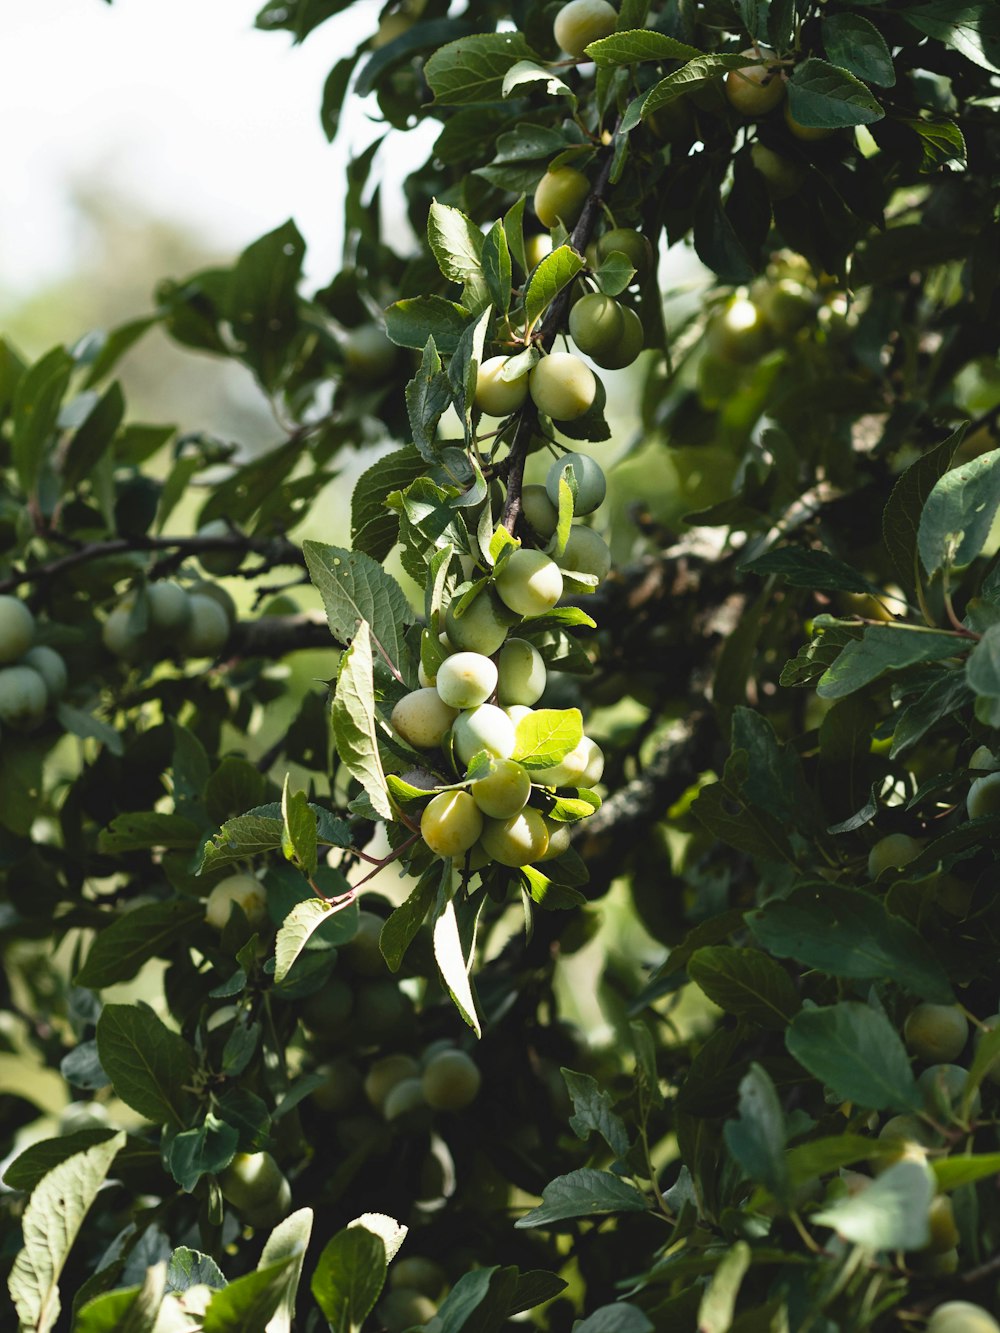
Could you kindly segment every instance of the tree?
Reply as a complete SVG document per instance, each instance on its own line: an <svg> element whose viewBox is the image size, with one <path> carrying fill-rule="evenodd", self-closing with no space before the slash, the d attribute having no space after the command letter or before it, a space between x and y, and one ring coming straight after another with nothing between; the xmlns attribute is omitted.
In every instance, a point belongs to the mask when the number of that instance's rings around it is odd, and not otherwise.
<svg viewBox="0 0 1000 1333"><path fill-rule="evenodd" d="M433 119L439 137L406 180L405 208L421 247L402 254L379 226L376 144L348 170L345 266L317 293L302 292L303 243L292 220L252 245L232 264L159 284L151 314L29 364L1 345L3 570L0 574L0 873L6 892L3 1038L9 1286L22 1329L176 1329L501 1330L520 1312L549 1331L668 1330L996 1328L998 1213L996 1182L1000 630L996 114L998 22L987 6L623 3L611 31L607 4L555 6L474 5L458 18L432 0L389 8L323 89L322 121L333 138L344 96L374 93L389 136ZM248 366L287 427L275 447L248 462L217 440L131 420L113 372L122 354L154 326L183 346ZM391 441L353 489L351 548L294 539L299 519L356 446ZM664 299L654 257L689 241L706 275L697 300ZM256 23L304 39L342 4L267 3ZM642 429L611 444L606 388L628 373ZM273 669L307 646L330 648L328 687ZM205 497L193 533L170 530L179 501L197 483ZM294 590L308 578L323 597L325 620L295 609Z"/></svg>

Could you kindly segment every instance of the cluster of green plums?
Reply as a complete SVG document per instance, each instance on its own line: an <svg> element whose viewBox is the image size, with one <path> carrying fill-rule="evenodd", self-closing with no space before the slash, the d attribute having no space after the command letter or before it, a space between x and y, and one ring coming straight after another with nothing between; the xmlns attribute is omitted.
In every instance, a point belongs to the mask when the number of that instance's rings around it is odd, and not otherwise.
<svg viewBox="0 0 1000 1333"><path fill-rule="evenodd" d="M32 731L43 722L49 710L64 693L68 682L67 668L63 657L50 646L35 643L36 623L30 608L17 597L2 595L0 599L0 727L22 732Z"/></svg>
<svg viewBox="0 0 1000 1333"><path fill-rule="evenodd" d="M165 579L148 584L140 593L128 592L111 611L101 627L104 647L114 656L126 662L148 661L164 656L217 657L226 645L236 619L235 607L228 593L220 585L206 581L193 584L188 588L173 580Z"/></svg>

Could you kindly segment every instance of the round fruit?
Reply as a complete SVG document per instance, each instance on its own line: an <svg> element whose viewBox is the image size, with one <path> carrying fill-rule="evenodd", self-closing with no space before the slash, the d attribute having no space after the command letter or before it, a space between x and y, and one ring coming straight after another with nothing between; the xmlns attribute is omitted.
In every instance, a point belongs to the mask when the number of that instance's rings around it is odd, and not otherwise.
<svg viewBox="0 0 1000 1333"><path fill-rule="evenodd" d="M904 1038L907 1046L919 1059L927 1062L944 1063L953 1061L962 1053L968 1037L968 1024L964 1014L958 1006L926 1003L921 1003L909 1013L904 1025Z"/></svg>
<svg viewBox="0 0 1000 1333"><path fill-rule="evenodd" d="M500 648L506 638L511 619L493 588L484 588L463 611L461 615L456 614L456 608L465 588L461 585L455 592L447 608L445 620L448 637L455 649L476 652L489 657Z"/></svg>
<svg viewBox="0 0 1000 1333"><path fill-rule="evenodd" d="M412 1015L412 1003L393 981L387 979L364 982L356 992L350 1033L358 1043L364 1046L378 1046L405 1028Z"/></svg>
<svg viewBox="0 0 1000 1333"><path fill-rule="evenodd" d="M553 27L555 40L562 50L573 57L580 58L584 56L585 49L590 43L610 35L615 31L618 17L614 8L605 0L570 0L557 13Z"/></svg>
<svg viewBox="0 0 1000 1333"><path fill-rule="evenodd" d="M423 1093L421 1079L415 1074L397 1082L388 1093L382 1105L382 1112L385 1119L391 1121L427 1105Z"/></svg>
<svg viewBox="0 0 1000 1333"><path fill-rule="evenodd" d="M474 709L462 712L456 720L453 730L455 748L461 761L468 766L476 752L483 750L498 758L507 759L512 755L515 747L515 725L502 709L494 705L483 704Z"/></svg>
<svg viewBox="0 0 1000 1333"><path fill-rule="evenodd" d="M885 836L873 845L869 852L867 866L869 878L875 880L887 869L900 869L916 858L922 850L920 842L906 834L894 833Z"/></svg>
<svg viewBox="0 0 1000 1333"><path fill-rule="evenodd" d="M263 1151L254 1153L237 1153L230 1164L219 1174L218 1181L224 1198L240 1212L264 1209L273 1204L282 1193L282 1185L287 1183L280 1168L269 1152Z"/></svg>
<svg viewBox="0 0 1000 1333"><path fill-rule="evenodd" d="M191 617L190 599L185 589L173 581L166 580L149 585L146 593L150 628L161 637L177 634L185 628Z"/></svg>
<svg viewBox="0 0 1000 1333"><path fill-rule="evenodd" d="M569 573L587 574L595 576L599 583L605 579L611 568L611 552L605 540L594 529L581 525L574 525L571 529L565 550L558 560L560 567Z"/></svg>
<svg viewBox="0 0 1000 1333"><path fill-rule="evenodd" d="M640 232L631 228L613 228L599 237L596 247L596 256L599 262L603 262L613 253L623 253L636 271L636 277L641 280L652 270L654 257L653 249L648 239Z"/></svg>
<svg viewBox="0 0 1000 1333"><path fill-rule="evenodd" d="M497 687L498 675L497 667L489 657L474 652L463 651L446 658L437 671L436 688L442 700L451 707L457 709L473 708L485 702Z"/></svg>
<svg viewBox="0 0 1000 1333"><path fill-rule="evenodd" d="M491 860L510 867L516 867L532 863L544 855L548 845L548 833L544 818L538 810L528 806L518 813L504 820L487 820L482 835L482 847Z"/></svg>
<svg viewBox="0 0 1000 1333"><path fill-rule="evenodd" d="M941 1254L951 1250L959 1245L960 1235L955 1221L952 1201L947 1195L939 1194L933 1198L929 1207L928 1218L931 1239L928 1248L935 1253Z"/></svg>
<svg viewBox="0 0 1000 1333"><path fill-rule="evenodd" d="M0 722L19 731L30 731L40 725L44 718L48 702L48 694L43 676L29 666L19 665L0 668Z"/></svg>
<svg viewBox="0 0 1000 1333"><path fill-rule="evenodd" d="M768 331L760 311L755 303L744 297L737 297L713 316L707 328L706 343L711 353L725 360L745 364L758 360L768 347Z"/></svg>
<svg viewBox="0 0 1000 1333"><path fill-rule="evenodd" d="M554 859L569 849L571 842L571 828L569 824L546 819L545 824L548 835L548 845L545 852L537 859L538 863Z"/></svg>
<svg viewBox="0 0 1000 1333"><path fill-rule="evenodd" d="M764 318L778 336L784 338L790 337L816 318L816 303L810 292L798 282L786 278L766 285L762 293L759 307ZM869 602L874 602L877 613L873 618L892 619L878 599L868 598Z"/></svg>
<svg viewBox="0 0 1000 1333"><path fill-rule="evenodd" d="M983 770L992 772L1000 770L1000 760L988 746L980 745L971 755L968 762L968 768Z"/></svg>
<svg viewBox="0 0 1000 1333"><path fill-rule="evenodd" d="M16 661L26 652L33 642L35 627L34 617L27 605L18 598L8 595L0 595L0 664Z"/></svg>
<svg viewBox="0 0 1000 1333"><path fill-rule="evenodd" d="M426 749L438 747L457 717L457 710L443 702L435 685L420 688L406 695L395 704L390 717L391 725L406 742L418 749Z"/></svg>
<svg viewBox="0 0 1000 1333"><path fill-rule="evenodd" d="M396 359L397 349L380 326L369 322L353 329L345 336L343 347L347 367L360 381L371 383L385 378L391 370Z"/></svg>
<svg viewBox="0 0 1000 1333"><path fill-rule="evenodd" d="M790 105L786 102L783 112L785 123L791 134L800 141L807 142L822 140L831 136L835 131L830 127L812 127L801 124L792 114Z"/></svg>
<svg viewBox="0 0 1000 1333"><path fill-rule="evenodd" d="M504 380L501 373L509 358L501 355L487 359L478 367L475 394L475 404L481 410L494 417L505 417L518 410L526 400L528 391L528 371L511 380Z"/></svg>
<svg viewBox="0 0 1000 1333"><path fill-rule="evenodd" d="M803 176L798 167L788 159L769 147L756 141L751 148L751 159L754 166L764 179L768 192L772 199L781 200L789 197L801 187Z"/></svg>
<svg viewBox="0 0 1000 1333"><path fill-rule="evenodd" d="M945 1302L934 1310L927 1325L926 1333L1000 1333L1000 1324L983 1308L970 1302L958 1300Z"/></svg>
<svg viewBox="0 0 1000 1333"><path fill-rule="evenodd" d="M200 581L191 588L189 595L203 597L211 600L221 607L231 627L237 622L238 615L235 603L229 592L219 584L208 581ZM275 597L269 601L261 614L295 614L299 610L290 597L285 599L290 605L288 610L279 612L272 609L280 599Z"/></svg>
<svg viewBox="0 0 1000 1333"><path fill-rule="evenodd" d="M927 1151L933 1144L932 1132L920 1118L910 1114L891 1117L881 1129L878 1136L878 1140L895 1145L892 1152L872 1159L872 1169L877 1176L894 1164L902 1160L926 1161Z"/></svg>
<svg viewBox="0 0 1000 1333"><path fill-rule="evenodd" d="M66 689L68 681L68 675L65 662L61 655L49 646L39 645L30 649L25 653L22 664L31 668L41 676L45 684L49 700L53 701L62 696Z"/></svg>
<svg viewBox="0 0 1000 1333"><path fill-rule="evenodd" d="M534 711L530 706L515 704L513 705L505 706L504 711L511 720L516 728L523 718L531 715Z"/></svg>
<svg viewBox="0 0 1000 1333"><path fill-rule="evenodd" d="M438 1263L422 1256L409 1256L395 1261L389 1271L389 1285L391 1289L410 1288L433 1300L439 1297L447 1281L446 1274Z"/></svg>
<svg viewBox="0 0 1000 1333"><path fill-rule="evenodd" d="M541 697L546 685L546 669L540 653L526 640L511 636L505 643L498 656L498 676L497 693L499 703L503 706L515 704L532 705Z"/></svg>
<svg viewBox="0 0 1000 1333"><path fill-rule="evenodd" d="M591 292L579 299L572 307L569 317L569 330L574 342L580 351L589 356L613 353L623 337L623 324L622 307L614 298L599 292Z"/></svg>
<svg viewBox="0 0 1000 1333"><path fill-rule="evenodd" d="M538 232L524 238L525 256L529 272L535 268L553 249L551 236L546 232Z"/></svg>
<svg viewBox="0 0 1000 1333"><path fill-rule="evenodd" d="M360 1073L355 1065L345 1057L341 1057L326 1064L320 1065L315 1072L325 1080L311 1091L310 1097L313 1103L322 1111L341 1113L348 1111L354 1104L363 1084Z"/></svg>
<svg viewBox="0 0 1000 1333"><path fill-rule="evenodd" d="M236 549L221 549L205 550L198 554L199 563L207 573L220 577L237 573L242 563L244 551ZM225 519L213 519L199 528L196 535L200 538L232 538L239 535Z"/></svg>
<svg viewBox="0 0 1000 1333"><path fill-rule="evenodd" d="M612 370L622 369L632 364L643 350L644 338L642 323L635 311L626 306L620 306L622 318L622 336L616 345L605 351L591 353L591 358L600 368Z"/></svg>
<svg viewBox="0 0 1000 1333"><path fill-rule="evenodd" d="M725 79L725 93L730 103L738 112L749 117L760 117L778 105L785 93L784 81L778 71L771 72L765 64L756 64L729 71ZM774 58L775 52L761 46L758 51L752 48L740 53L749 59L762 58L766 61Z"/></svg>
<svg viewBox="0 0 1000 1333"><path fill-rule="evenodd" d="M470 789L473 798L480 811L491 818L506 819L518 813L527 803L531 789L531 779L529 773L522 765L511 759L498 759L493 761L488 775L473 782Z"/></svg>
<svg viewBox="0 0 1000 1333"><path fill-rule="evenodd" d="M536 215L544 227L551 229L560 221L569 230L579 218L590 189L589 181L584 174L572 167L563 166L547 170L536 187L533 203Z"/></svg>
<svg viewBox="0 0 1000 1333"><path fill-rule="evenodd" d="M138 660L143 654L145 649L145 640L143 634L134 632L131 626L131 608L120 604L110 612L102 627L102 641L106 649L119 659L131 662Z"/></svg>
<svg viewBox="0 0 1000 1333"><path fill-rule="evenodd" d="M221 931L229 921L231 909L234 902L241 908L250 926L260 926L267 918L267 895L263 885L255 876L245 873L238 873L226 877L213 887L206 901L205 910L205 919L208 924Z"/></svg>
<svg viewBox="0 0 1000 1333"><path fill-rule="evenodd" d="M583 775L583 784L588 787L592 787L598 783L603 776L605 760L603 751L599 745L589 737L584 737L581 743L587 756L587 760Z"/></svg>
<svg viewBox="0 0 1000 1333"><path fill-rule="evenodd" d="M597 394L597 382L593 373L580 358L571 353L553 352L536 363L529 375L529 389L532 399L539 410L556 421L573 421L586 413L593 404Z"/></svg>
<svg viewBox="0 0 1000 1333"><path fill-rule="evenodd" d="M967 811L970 819L1000 813L1000 772L992 772L972 781L967 798Z"/></svg>
<svg viewBox="0 0 1000 1333"><path fill-rule="evenodd" d="M438 855L444 857L461 857L479 840L483 825L482 814L472 795L467 790L441 792L431 800L423 811L420 824L421 835L428 846Z"/></svg>
<svg viewBox="0 0 1000 1333"><path fill-rule="evenodd" d="M376 1060L369 1069L363 1084L366 1097L375 1109L382 1109L385 1099L394 1087L403 1080L415 1078L420 1074L419 1065L413 1057L405 1054L392 1054Z"/></svg>
<svg viewBox="0 0 1000 1333"><path fill-rule="evenodd" d="M309 1031L317 1036L337 1041L343 1037L354 1006L354 992L341 978L334 977L328 980L321 989L308 997L301 1006L300 1014L303 1023Z"/></svg>
<svg viewBox="0 0 1000 1333"><path fill-rule="evenodd" d="M571 476L576 486L573 510L575 516L587 515L595 510L604 502L607 488L605 474L599 464L587 455L571 452L554 461L549 470L546 480L546 493L553 506L558 507L559 481L566 472L568 482Z"/></svg>
<svg viewBox="0 0 1000 1333"><path fill-rule="evenodd" d="M200 593L194 593L189 596L190 618L180 637L180 650L186 655L198 657L216 657L224 647L230 635L230 623L225 611L215 599Z"/></svg>
<svg viewBox="0 0 1000 1333"><path fill-rule="evenodd" d="M473 1102L479 1090L481 1081L480 1071L472 1059L461 1050L442 1051L427 1063L421 1079L424 1099L433 1109L446 1110L462 1110Z"/></svg>
<svg viewBox="0 0 1000 1333"><path fill-rule="evenodd" d="M969 1071L959 1065L948 1063L938 1063L927 1068L918 1078L917 1085L931 1114L948 1119L961 1108ZM977 1117L981 1109L981 1097L978 1087L973 1093L969 1107L969 1115L973 1118Z"/></svg>
<svg viewBox="0 0 1000 1333"><path fill-rule="evenodd" d="M422 1327L435 1317L437 1307L433 1301L417 1291L402 1287L397 1287L389 1291L380 1301L376 1310L377 1319L386 1333L406 1333L410 1328Z"/></svg>
<svg viewBox="0 0 1000 1333"><path fill-rule="evenodd" d="M530 483L522 488L521 497L522 513L536 535L546 541L554 535L558 522L558 512L549 499L544 486Z"/></svg>
<svg viewBox="0 0 1000 1333"><path fill-rule="evenodd" d="M496 590L506 606L521 616L530 617L541 615L555 606L564 591L562 574L557 564L541 551L523 548L512 552L500 567L495 579Z"/></svg>
<svg viewBox="0 0 1000 1333"><path fill-rule="evenodd" d="M534 774L536 780L539 784L549 787L584 786L588 767L595 758L595 750L600 754L599 748L587 737L583 737L577 745L555 765L536 770Z"/></svg>
<svg viewBox="0 0 1000 1333"><path fill-rule="evenodd" d="M354 975L368 978L384 976L386 968L379 941L384 924L383 918L368 910L361 910L358 915L358 923L356 933L338 949L338 962L344 964Z"/></svg>

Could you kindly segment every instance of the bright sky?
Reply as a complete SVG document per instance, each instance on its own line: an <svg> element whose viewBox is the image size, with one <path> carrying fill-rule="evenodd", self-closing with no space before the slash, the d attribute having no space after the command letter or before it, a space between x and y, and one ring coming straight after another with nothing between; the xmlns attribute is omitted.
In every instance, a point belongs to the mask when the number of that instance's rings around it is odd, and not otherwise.
<svg viewBox="0 0 1000 1333"><path fill-rule="evenodd" d="M0 285L18 295L72 268L78 242L68 201L74 179L93 180L95 173L160 216L200 227L212 247L235 252L292 215L308 241L308 275L323 281L338 267L344 148L329 146L318 122L323 81L335 61L373 29L379 0L370 0L363 13L340 14L320 27L300 46L292 46L290 34L258 32L251 26L261 0L64 0L3 0L0 16L0 122L4 127L0 149ZM371 136L363 110L356 105L347 129L356 149Z"/></svg>

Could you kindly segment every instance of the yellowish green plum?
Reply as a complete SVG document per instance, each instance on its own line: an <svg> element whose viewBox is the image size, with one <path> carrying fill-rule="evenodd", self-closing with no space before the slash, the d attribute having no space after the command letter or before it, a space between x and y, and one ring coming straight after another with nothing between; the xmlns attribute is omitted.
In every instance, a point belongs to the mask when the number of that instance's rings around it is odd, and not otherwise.
<svg viewBox="0 0 1000 1333"><path fill-rule="evenodd" d="M497 694L500 705L505 707L514 704L531 705L537 702L545 688L547 676L542 656L534 646L526 640L516 637L509 637L501 649L498 658L498 673Z"/></svg>
<svg viewBox="0 0 1000 1333"><path fill-rule="evenodd" d="M497 666L490 658L478 653L458 652L445 659L437 671L436 688L443 701L450 706L459 710L475 707L487 701L497 688L498 674Z"/></svg>
<svg viewBox="0 0 1000 1333"><path fill-rule="evenodd" d="M553 27L554 37L561 49L573 57L581 58L589 44L609 35L615 31L618 16L612 5L605 0L570 0L557 13Z"/></svg>
<svg viewBox="0 0 1000 1333"><path fill-rule="evenodd" d="M496 758L507 759L513 754L516 742L515 725L506 712L495 705L483 704L473 709L462 712L455 721L453 732L455 749L461 761L468 766L476 752L484 750Z"/></svg>
<svg viewBox="0 0 1000 1333"><path fill-rule="evenodd" d="M531 807L526 807L515 815L503 820L485 820L482 836L482 847L491 860L511 868L533 863L543 856L548 847L548 832L545 819L539 811Z"/></svg>
<svg viewBox="0 0 1000 1333"><path fill-rule="evenodd" d="M396 1082L386 1096L381 1108L384 1119L390 1122L426 1106L421 1080L418 1076L414 1075Z"/></svg>
<svg viewBox="0 0 1000 1333"><path fill-rule="evenodd" d="M921 842L908 835L897 832L885 836L873 845L869 852L867 864L869 878L876 879L887 870L903 868L917 857L922 849Z"/></svg>
<svg viewBox="0 0 1000 1333"><path fill-rule="evenodd" d="M286 1216L292 1199L288 1183L276 1161L268 1152L251 1153L237 1153L232 1162L219 1174L218 1181L223 1196L251 1226L274 1226Z"/></svg>
<svg viewBox="0 0 1000 1333"><path fill-rule="evenodd" d="M548 836L548 844L544 853L536 859L539 863L554 859L568 850L571 844L571 825L546 818L545 825Z"/></svg>
<svg viewBox="0 0 1000 1333"><path fill-rule="evenodd" d="M564 475L576 486L573 508L574 516L585 516L595 511L605 500L607 488L605 474L599 464L589 456L571 451L553 462L547 475L545 486L547 496L554 508L558 506L559 482Z"/></svg>
<svg viewBox="0 0 1000 1333"><path fill-rule="evenodd" d="M602 234L596 245L596 257L600 263L616 252L624 254L636 271L636 278L640 280L646 277L652 271L654 256L649 240L640 232L632 228L616 227Z"/></svg>
<svg viewBox="0 0 1000 1333"><path fill-rule="evenodd" d="M238 873L226 877L213 887L206 901L205 910L205 920L211 926L220 931L225 927L229 920L233 904L239 905L250 925L257 927L267 920L267 894L263 884L254 876L247 873Z"/></svg>
<svg viewBox="0 0 1000 1333"><path fill-rule="evenodd" d="M0 595L0 664L10 663L19 659L30 647L33 641L35 632L35 620L28 606L18 598L8 595Z"/></svg>
<svg viewBox="0 0 1000 1333"><path fill-rule="evenodd" d="M190 599L185 589L174 581L164 580L149 585L146 592L150 630L161 637L177 634L184 630L191 618L191 608Z"/></svg>
<svg viewBox="0 0 1000 1333"><path fill-rule="evenodd" d="M528 392L528 372L506 381L501 373L509 358L502 356L495 356L485 361L478 367L475 394L476 407L490 415L499 418L505 417L518 410L526 400Z"/></svg>
<svg viewBox="0 0 1000 1333"><path fill-rule="evenodd" d="M904 1024L904 1039L908 1048L921 1060L936 1063L954 1062L964 1049L968 1036L968 1023L962 1010L958 1006L927 1003L921 1003L909 1013Z"/></svg>
<svg viewBox="0 0 1000 1333"><path fill-rule="evenodd" d="M472 782L469 789L478 807L483 814L492 818L505 819L517 814L527 803L531 790L531 776L522 765L511 759L494 759L487 775Z"/></svg>
<svg viewBox="0 0 1000 1333"><path fill-rule="evenodd" d="M1000 1325L993 1316L980 1306L966 1301L957 1300L944 1302L934 1310L926 1326L926 1333L1000 1333Z"/></svg>
<svg viewBox="0 0 1000 1333"><path fill-rule="evenodd" d="M578 219L590 189L589 181L583 173L569 165L547 170L536 187L533 202L536 215L544 227L552 229L560 220L567 229L571 229Z"/></svg>
<svg viewBox="0 0 1000 1333"><path fill-rule="evenodd" d="M426 686L413 691L398 701L392 711L390 719L392 725L402 738L417 749L438 748L458 715L458 710L444 702L435 686Z"/></svg>
<svg viewBox="0 0 1000 1333"><path fill-rule="evenodd" d="M461 585L455 592L446 611L445 621L448 639L456 650L477 652L491 657L501 646L506 638L512 618L493 588L483 588L459 616L457 608L467 585Z"/></svg>
<svg viewBox="0 0 1000 1333"><path fill-rule="evenodd" d="M579 299L573 306L569 315L569 330L574 342L581 352L596 359L603 355L613 354L622 339L624 326L622 307L614 298L601 292L591 292Z"/></svg>
<svg viewBox="0 0 1000 1333"><path fill-rule="evenodd" d="M740 114L752 118L763 116L776 107L785 95L785 86L779 70L771 71L766 64L755 64L728 71L724 85L726 96L730 103ZM763 46L758 49L750 48L741 53L749 60L762 59L767 62L775 58L775 52Z"/></svg>
<svg viewBox="0 0 1000 1333"><path fill-rule="evenodd" d="M508 608L521 616L530 617L541 615L555 606L563 592L563 580L561 571L555 561L540 551L526 548L513 551L500 567L495 577L495 587L501 599Z"/></svg>
<svg viewBox="0 0 1000 1333"><path fill-rule="evenodd" d="M537 361L529 375L529 391L537 408L555 421L569 421L577 419L589 410L597 397L597 381L592 371L580 358L571 353L553 352Z"/></svg>
<svg viewBox="0 0 1000 1333"><path fill-rule="evenodd" d="M424 1098L429 1106L439 1110L463 1110L475 1100L481 1084L481 1074L475 1062L463 1051L453 1049L438 1053L426 1065L421 1079Z"/></svg>
<svg viewBox="0 0 1000 1333"><path fill-rule="evenodd" d="M179 638L180 650L185 655L196 657L216 657L225 646L230 634L230 622L224 610L215 599L201 593L194 593L189 596L190 617Z"/></svg>
<svg viewBox="0 0 1000 1333"><path fill-rule="evenodd" d="M445 857L461 857L478 841L483 829L483 818L479 807L471 794L464 790L441 792L429 802L422 815L420 825L421 835L428 846L438 855Z"/></svg>
<svg viewBox="0 0 1000 1333"><path fill-rule="evenodd" d="M52 648L44 645L39 645L29 649L23 656L22 664L29 667L38 673L44 681L50 702L57 700L64 694L68 683L68 674L66 664L62 656Z"/></svg>
<svg viewBox="0 0 1000 1333"><path fill-rule="evenodd" d="M939 1063L926 1068L917 1080L917 1085L931 1114L948 1120L960 1111L968 1078L968 1072L964 1067L951 1063ZM972 1094L969 1107L969 1115L973 1118L977 1117L981 1109L981 1092L976 1088Z"/></svg>
<svg viewBox="0 0 1000 1333"><path fill-rule="evenodd" d="M568 573L575 573L595 576L599 584L607 577L611 567L611 553L607 543L601 535L593 529L582 524L572 526L565 550L558 560L560 567Z"/></svg>
<svg viewBox="0 0 1000 1333"><path fill-rule="evenodd" d="M106 649L114 656L126 662L136 662L145 654L145 640L143 635L132 628L131 609L125 605L119 605L110 612L102 627L102 641Z"/></svg>
<svg viewBox="0 0 1000 1333"><path fill-rule="evenodd" d="M1000 772L995 771L975 779L970 786L966 802L969 819L973 819L1000 813Z"/></svg>
<svg viewBox="0 0 1000 1333"><path fill-rule="evenodd" d="M36 729L44 719L48 703L48 693L44 679L36 670L25 664L0 668L0 723L15 730L26 732Z"/></svg>
<svg viewBox="0 0 1000 1333"><path fill-rule="evenodd" d="M558 511L549 499L546 487L538 484L530 484L523 487L521 495L522 513L535 534L545 542L554 535L558 522Z"/></svg>

